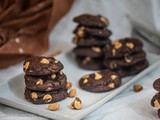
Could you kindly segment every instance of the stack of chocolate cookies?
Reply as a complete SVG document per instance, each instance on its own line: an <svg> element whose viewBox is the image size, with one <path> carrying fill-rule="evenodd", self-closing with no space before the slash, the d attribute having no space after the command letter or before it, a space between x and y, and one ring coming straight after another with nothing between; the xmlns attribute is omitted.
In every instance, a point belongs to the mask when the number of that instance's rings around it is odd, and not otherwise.
<svg viewBox="0 0 160 120"><path fill-rule="evenodd" d="M143 70L144 69L148 66L148 61L146 59L146 54L143 50L143 44L140 40L133 38L124 38L126 39L117 40L113 41L111 46L106 46L105 51L105 55L104 64L107 68L111 70L116 71L123 77L136 74Z"/></svg>
<svg viewBox="0 0 160 120"><path fill-rule="evenodd" d="M51 57L32 57L28 59L24 62L24 64L23 69L26 74L24 75L26 87L24 95L27 100L35 104L40 104L51 103L59 101L66 98L68 95L66 88L67 80L66 75L61 71L63 68L63 66L61 62Z"/></svg>
<svg viewBox="0 0 160 120"><path fill-rule="evenodd" d="M81 68L92 70L99 70L104 69L103 61L104 57L104 52L103 48L107 45L111 45L111 40L110 42L109 36L111 35L111 31L107 29L108 24L109 24L107 19L99 15L96 16L92 15L84 14L74 18L74 22L75 22L79 24L74 31L75 36L73 39L73 43L77 45L73 50L74 53L76 57L77 62Z"/></svg>
<svg viewBox="0 0 160 120"><path fill-rule="evenodd" d="M154 107L157 107L158 109L158 115L160 119L160 78L156 80L155 80L153 84L153 88L157 91L158 91L153 97L151 101L151 105Z"/></svg>

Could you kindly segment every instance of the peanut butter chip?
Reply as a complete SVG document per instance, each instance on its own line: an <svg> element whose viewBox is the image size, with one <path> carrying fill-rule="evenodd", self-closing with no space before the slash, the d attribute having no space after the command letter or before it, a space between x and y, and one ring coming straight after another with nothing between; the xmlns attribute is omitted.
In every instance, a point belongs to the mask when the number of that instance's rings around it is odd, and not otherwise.
<svg viewBox="0 0 160 120"><path fill-rule="evenodd" d="M91 59L90 57L86 57L83 61L83 65L84 64L88 63Z"/></svg>
<svg viewBox="0 0 160 120"><path fill-rule="evenodd" d="M30 73L34 71L33 70L29 70Z"/></svg>
<svg viewBox="0 0 160 120"><path fill-rule="evenodd" d="M77 32L77 34L79 37L83 37L84 33L84 27L80 27Z"/></svg>
<svg viewBox="0 0 160 120"><path fill-rule="evenodd" d="M78 110L82 108L82 102L77 96L74 101L73 101L70 106L73 110L74 109Z"/></svg>
<svg viewBox="0 0 160 120"><path fill-rule="evenodd" d="M45 101L50 102L52 101L52 96L50 94L46 94L43 98Z"/></svg>
<svg viewBox="0 0 160 120"><path fill-rule="evenodd" d="M56 60L55 59L54 63L58 63L60 61Z"/></svg>
<svg viewBox="0 0 160 120"><path fill-rule="evenodd" d="M37 83L35 84L38 85L42 85L43 84L43 80L42 79L38 79Z"/></svg>
<svg viewBox="0 0 160 120"><path fill-rule="evenodd" d="M84 79L83 81L83 85L84 84L88 82L88 79Z"/></svg>
<svg viewBox="0 0 160 120"><path fill-rule="evenodd" d="M56 77L56 74L52 74L51 77L53 79L57 78Z"/></svg>
<svg viewBox="0 0 160 120"><path fill-rule="evenodd" d="M92 50L98 53L102 51L101 50L99 47L92 47Z"/></svg>
<svg viewBox="0 0 160 120"><path fill-rule="evenodd" d="M126 46L131 49L135 48L134 47L134 44L130 42L126 43Z"/></svg>
<svg viewBox="0 0 160 120"><path fill-rule="evenodd" d="M60 106L58 103L52 103L54 104L50 104L48 107L49 110L52 111L58 110Z"/></svg>
<svg viewBox="0 0 160 120"><path fill-rule="evenodd" d="M86 75L81 78L85 78L83 79L88 78L89 78L89 75Z"/></svg>
<svg viewBox="0 0 160 120"><path fill-rule="evenodd" d="M111 75L111 79L114 80L118 77L115 75Z"/></svg>
<svg viewBox="0 0 160 120"><path fill-rule="evenodd" d="M111 43L113 44L115 49L118 49L122 47L122 43L118 40L116 40Z"/></svg>
<svg viewBox="0 0 160 120"><path fill-rule="evenodd" d="M45 58L43 58L40 62L40 63L45 64L49 64L49 60Z"/></svg>
<svg viewBox="0 0 160 120"><path fill-rule="evenodd" d="M76 89L72 89L71 91L70 89L69 96L70 97L72 98L76 96Z"/></svg>
<svg viewBox="0 0 160 120"><path fill-rule="evenodd" d="M64 72L60 71L60 75L64 74L62 73Z"/></svg>
<svg viewBox="0 0 160 120"><path fill-rule="evenodd" d="M26 62L24 66L23 65L24 70L27 70L29 66L30 62Z"/></svg>
<svg viewBox="0 0 160 120"><path fill-rule="evenodd" d="M70 89L72 87L72 83L71 82L67 82L66 87L68 89Z"/></svg>
<svg viewBox="0 0 160 120"><path fill-rule="evenodd" d="M108 22L104 17L100 17L101 22L105 23L107 26Z"/></svg>
<svg viewBox="0 0 160 120"><path fill-rule="evenodd" d="M38 97L37 93L33 92L31 94L31 98L35 100L35 99L39 98Z"/></svg>
<svg viewBox="0 0 160 120"><path fill-rule="evenodd" d="M124 59L127 63L131 63L132 61L132 60L126 57L124 57Z"/></svg>
<svg viewBox="0 0 160 120"><path fill-rule="evenodd" d="M102 75L98 73L95 73L95 80L98 80L102 78Z"/></svg>
<svg viewBox="0 0 160 120"><path fill-rule="evenodd" d="M115 88L115 84L113 83L111 83L107 86L109 86L109 88Z"/></svg>
<svg viewBox="0 0 160 120"><path fill-rule="evenodd" d="M154 102L154 106L158 108L160 108L160 104L159 104L158 100L155 100Z"/></svg>
<svg viewBox="0 0 160 120"><path fill-rule="evenodd" d="M115 56L116 56L116 50L114 49L112 49L112 55Z"/></svg>

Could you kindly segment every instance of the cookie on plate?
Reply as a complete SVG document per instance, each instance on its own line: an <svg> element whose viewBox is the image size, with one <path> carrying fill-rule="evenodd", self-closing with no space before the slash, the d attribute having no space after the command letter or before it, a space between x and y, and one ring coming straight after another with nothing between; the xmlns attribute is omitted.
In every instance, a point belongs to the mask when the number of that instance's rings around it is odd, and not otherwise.
<svg viewBox="0 0 160 120"><path fill-rule="evenodd" d="M108 19L100 15L93 15L87 14L83 14L79 16L78 16L73 19L73 21L79 24L79 25L91 27L102 28L107 27L109 24L108 20L106 20Z"/></svg>
<svg viewBox="0 0 160 120"><path fill-rule="evenodd" d="M112 90L115 89L121 85L122 78L121 77L117 72L112 72L114 71L105 70L107 71L102 71L98 72L83 76L79 81L79 86L83 89L87 91L94 92L107 92Z"/></svg>
<svg viewBox="0 0 160 120"><path fill-rule="evenodd" d="M46 57L40 56L42 57L37 56L36 57L32 57L27 59L28 60L25 60L23 67L24 72L29 75L37 76L41 76L50 75L54 73L56 73L62 70L63 68L63 67L62 63L54 58L50 57Z"/></svg>
<svg viewBox="0 0 160 120"><path fill-rule="evenodd" d="M52 75L44 76L32 76L25 74L24 78L25 78L26 89L27 88L32 90L41 91L50 91L60 89L64 89L66 88L67 80L66 75L61 71L57 73L53 73Z"/></svg>
<svg viewBox="0 0 160 120"><path fill-rule="evenodd" d="M117 70L114 70L119 73L122 77L129 76L137 74L143 70L148 67L149 64L147 60L145 60L143 61L138 63L132 66L128 67L124 67Z"/></svg>
<svg viewBox="0 0 160 120"><path fill-rule="evenodd" d="M99 57L103 57L104 56L103 47L95 46L91 46L93 47L75 47L73 50L73 51L76 56L87 57L97 57L95 58Z"/></svg>
<svg viewBox="0 0 160 120"><path fill-rule="evenodd" d="M82 57L76 56L76 60L79 66L80 67L84 69L93 70L100 70L105 69L104 65L103 64L103 58L96 58L86 57Z"/></svg>
<svg viewBox="0 0 160 120"><path fill-rule="evenodd" d="M131 54L132 55L127 55L122 58L118 58L112 59L114 58L106 59L104 61L104 65L108 68L113 70L122 68L123 67L127 67L135 65L135 64L145 60L146 58L146 53L144 51L140 51L142 52Z"/></svg>
<svg viewBox="0 0 160 120"><path fill-rule="evenodd" d="M111 41L107 38L98 38L89 36L87 37L82 38L84 37L77 37L77 36L73 38L72 42L78 46L81 47L88 47L92 46L90 47L95 46L101 46L99 47L107 45L111 45Z"/></svg>
<svg viewBox="0 0 160 120"><path fill-rule="evenodd" d="M153 97L151 101L151 105L154 107L160 108L160 93L158 91Z"/></svg>
<svg viewBox="0 0 160 120"><path fill-rule="evenodd" d="M56 90L48 92L46 92L34 91L26 88L25 91L25 93L24 94L26 99L34 104L45 104L52 103L60 101L64 99L68 96L67 90L63 89Z"/></svg>

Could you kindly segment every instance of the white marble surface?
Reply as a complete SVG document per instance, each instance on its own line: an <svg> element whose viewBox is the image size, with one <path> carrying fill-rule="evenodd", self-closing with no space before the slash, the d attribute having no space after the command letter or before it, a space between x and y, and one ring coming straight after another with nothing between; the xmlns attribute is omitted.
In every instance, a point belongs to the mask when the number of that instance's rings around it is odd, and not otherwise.
<svg viewBox="0 0 160 120"><path fill-rule="evenodd" d="M101 14L109 19L110 23L109 27L113 32L112 39L116 39L129 36L131 35L131 26L126 16L126 13L129 13L128 6L126 0L118 1L120 0L76 0L71 10L57 25L54 29L50 37L50 48L49 53L52 53L53 51L60 50L64 51L69 49L73 47L73 44L71 44L71 40L73 36L72 33L73 29L77 25L72 22L73 17L82 13ZM127 89L122 93L109 102L105 104L94 112L83 119L92 120L102 119L105 120L126 120L124 119L131 120L136 120L134 119L143 120L158 120L155 108L154 110L150 105L150 100L155 92L152 88L152 84L154 80L160 76L160 66L156 66L158 67L146 76L142 78L142 79L138 82L144 86L144 90L139 93L135 93L131 90L132 86ZM45 120L48 119L32 114L12 108L0 104L0 120L11 120L9 119L16 120ZM22 63L19 64L6 69L0 70L0 83L1 83L10 78L22 72ZM152 25L154 29L155 20L152 20ZM136 0L142 4L144 0ZM149 109L144 109L148 106ZM149 50L148 46L146 50ZM158 18L156 16L156 21ZM137 4L136 2L133 4ZM149 49L152 50L152 48Z"/></svg>

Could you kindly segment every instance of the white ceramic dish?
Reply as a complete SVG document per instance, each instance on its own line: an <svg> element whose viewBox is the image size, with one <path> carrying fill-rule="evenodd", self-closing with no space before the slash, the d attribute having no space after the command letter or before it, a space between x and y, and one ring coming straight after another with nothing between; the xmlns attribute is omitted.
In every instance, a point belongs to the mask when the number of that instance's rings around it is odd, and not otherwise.
<svg viewBox="0 0 160 120"><path fill-rule="evenodd" d="M74 119L80 119L84 117L90 113L95 110L118 94L120 93L140 78L142 77L153 69L158 65L160 65L160 57L152 54L147 54L147 57L149 61L150 65L147 69L143 70L142 72L135 76L124 78L121 86L118 88L110 92L100 93L93 93L85 91L79 88L78 83L79 78L84 75L90 73L94 72L92 71L84 70L79 68L74 61L72 57L73 56L68 53L64 53L56 57L59 60L63 63L65 67L63 71L67 76L68 80L69 81L73 83L73 87L71 88L76 88L77 90L77 96L81 99L83 104L83 108L80 110L74 110L69 107L70 103L75 99L71 98L68 98L60 102L59 103L61 107L58 111L50 111L47 109L48 105L47 104L41 105L35 105L25 100L24 95L24 90L25 86L24 81L24 77L23 79L24 74L21 74L11 79L0 85L0 103L13 107L36 114L49 118L54 119L63 119L67 120Z"/></svg>

